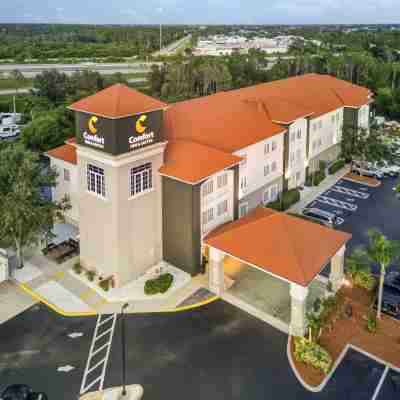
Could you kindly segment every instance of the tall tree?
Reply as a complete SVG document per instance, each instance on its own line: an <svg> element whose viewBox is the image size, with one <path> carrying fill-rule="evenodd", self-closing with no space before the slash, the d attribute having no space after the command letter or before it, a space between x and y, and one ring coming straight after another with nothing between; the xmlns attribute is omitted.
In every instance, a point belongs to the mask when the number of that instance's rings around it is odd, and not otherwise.
<svg viewBox="0 0 400 400"><path fill-rule="evenodd" d="M55 220L63 220L63 212L70 208L69 202L66 198L59 202L53 202L42 196L42 187L55 187L57 175L56 171L50 168L44 168L40 162L38 155L26 149L20 144L13 144L1 149L0 155L0 237L9 239L11 245L16 251L19 269L23 267L23 252L25 247L31 245L39 243L43 236L48 236Z"/></svg>
<svg viewBox="0 0 400 400"><path fill-rule="evenodd" d="M368 230L369 244L366 249L365 252L369 260L379 266L380 270L379 288L378 295L377 314L377 318L381 318L382 301L383 295L384 281L387 267L394 263L400 259L400 241L388 240L380 231L373 229Z"/></svg>

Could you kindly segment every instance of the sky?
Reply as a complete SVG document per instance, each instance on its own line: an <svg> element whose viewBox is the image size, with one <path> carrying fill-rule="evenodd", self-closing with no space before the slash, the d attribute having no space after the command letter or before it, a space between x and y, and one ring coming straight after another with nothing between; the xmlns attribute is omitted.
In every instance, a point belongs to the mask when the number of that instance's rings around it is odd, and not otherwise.
<svg viewBox="0 0 400 400"><path fill-rule="evenodd" d="M400 23L400 0L144 0L12 0L0 0L0 23L34 22L39 23L74 23L97 24L250 24L332 24L381 23Z"/></svg>

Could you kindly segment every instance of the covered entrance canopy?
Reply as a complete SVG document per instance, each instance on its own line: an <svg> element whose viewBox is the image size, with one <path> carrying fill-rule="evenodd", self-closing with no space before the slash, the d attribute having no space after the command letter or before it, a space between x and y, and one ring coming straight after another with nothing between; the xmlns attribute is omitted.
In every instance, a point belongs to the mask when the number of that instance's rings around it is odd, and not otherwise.
<svg viewBox="0 0 400 400"><path fill-rule="evenodd" d="M223 294L227 288L224 267L227 258L233 258L241 263L263 272L274 278L286 283L288 288L287 297L290 304L290 326L293 332L300 334L305 328L305 317L308 289L323 267L331 261L331 273L330 280L335 291L339 288L343 280L343 256L346 242L351 238L350 234L338 231L283 213L260 207L245 217L217 228L207 236L204 243L210 247L209 279L210 289L219 294ZM271 283L266 286L266 291L270 291Z"/></svg>

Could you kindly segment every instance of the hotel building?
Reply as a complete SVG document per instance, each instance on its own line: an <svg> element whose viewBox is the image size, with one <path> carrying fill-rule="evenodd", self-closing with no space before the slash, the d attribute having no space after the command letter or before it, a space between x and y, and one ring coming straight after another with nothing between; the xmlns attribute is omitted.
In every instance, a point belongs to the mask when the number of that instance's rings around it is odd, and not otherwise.
<svg viewBox="0 0 400 400"><path fill-rule="evenodd" d="M345 245L351 236L261 206L277 199L282 191L304 185L307 174L318 169L320 159L330 163L339 157L344 126L368 128L369 105L373 99L369 90L326 75L309 74L167 105L118 83L70 106L76 115L76 137L65 144L48 152L51 162L59 171L58 185L54 192L54 200L68 195L72 206L66 216L68 222L80 228L80 260L83 265L115 279L117 286L122 286L144 274L148 269L164 260L194 276L205 271L209 277L209 288L216 293L228 296L226 265L233 260L267 274L282 283L290 303L291 317L279 326L272 315L266 319L283 329L297 334L304 330L307 293L310 287L326 264L331 264L330 279L334 288L338 288L343 280L343 261ZM202 261L205 255L209 261L206 272Z"/></svg>

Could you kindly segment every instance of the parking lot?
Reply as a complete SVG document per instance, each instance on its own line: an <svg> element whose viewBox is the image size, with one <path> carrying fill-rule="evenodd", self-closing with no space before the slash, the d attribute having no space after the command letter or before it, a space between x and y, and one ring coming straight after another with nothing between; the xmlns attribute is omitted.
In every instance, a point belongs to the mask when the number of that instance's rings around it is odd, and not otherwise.
<svg viewBox="0 0 400 400"><path fill-rule="evenodd" d="M393 192L393 187L399 183L400 179L388 178L384 178L380 187L375 188L344 179L339 180L336 184L331 187L307 205L307 207L315 207L335 214L343 220L336 228L352 234L352 238L347 245L347 255L351 254L352 250L361 245L368 246L368 230L372 228L377 229L386 235L388 239L396 240L400 240L400 233L398 216L400 211L400 201ZM322 272L322 275L329 276L330 266L327 265ZM379 273L379 266L373 266L373 273ZM398 265L389 267L391 269L400 269Z"/></svg>

